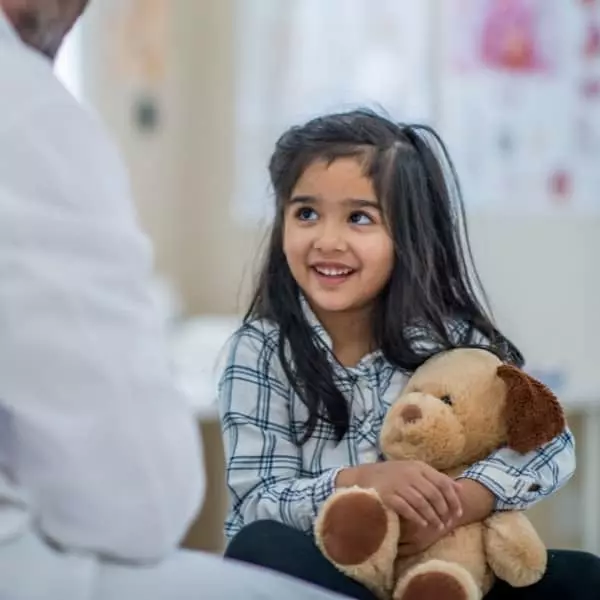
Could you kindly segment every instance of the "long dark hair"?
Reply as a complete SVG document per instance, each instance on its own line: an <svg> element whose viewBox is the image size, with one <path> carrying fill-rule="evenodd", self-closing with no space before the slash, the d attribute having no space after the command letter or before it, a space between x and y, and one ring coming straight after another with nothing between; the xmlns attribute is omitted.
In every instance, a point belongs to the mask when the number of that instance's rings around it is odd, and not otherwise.
<svg viewBox="0 0 600 600"><path fill-rule="evenodd" d="M349 428L349 409L346 400L335 384L326 348L314 334L303 313L298 285L292 276L283 251L283 224L286 205L298 179L306 168L316 160L333 161L344 156L360 158L380 200L395 247L395 260L390 280L378 298L373 323L373 338L389 362L406 373L412 372L434 353L455 347L473 345L477 335L484 337L489 348L507 362L522 366L523 358L518 349L499 332L485 308L487 301L472 258L458 178L443 141L431 127L423 125L397 124L373 111L364 109L319 117L285 132L277 142L268 168L276 200L276 212L262 269L245 321L264 318L279 326L279 358L291 384L308 408L310 414L302 443L311 436L319 418L332 424L338 442Z"/></svg>

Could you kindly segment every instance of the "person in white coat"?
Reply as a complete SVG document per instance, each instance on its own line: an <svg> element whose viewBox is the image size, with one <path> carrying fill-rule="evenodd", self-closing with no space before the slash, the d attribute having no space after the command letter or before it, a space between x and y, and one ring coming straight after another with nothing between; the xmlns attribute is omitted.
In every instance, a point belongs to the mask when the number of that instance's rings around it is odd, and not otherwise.
<svg viewBox="0 0 600 600"><path fill-rule="evenodd" d="M208 554L180 550L179 543L202 505L205 485L200 441L193 415L171 380L163 328L151 291L153 262L150 244L138 226L124 167L117 152L92 112L83 109L54 76L52 62L62 41L87 4L87 0L0 0L0 598L9 600L144 599L280 598L326 600L336 596L311 585Z"/></svg>

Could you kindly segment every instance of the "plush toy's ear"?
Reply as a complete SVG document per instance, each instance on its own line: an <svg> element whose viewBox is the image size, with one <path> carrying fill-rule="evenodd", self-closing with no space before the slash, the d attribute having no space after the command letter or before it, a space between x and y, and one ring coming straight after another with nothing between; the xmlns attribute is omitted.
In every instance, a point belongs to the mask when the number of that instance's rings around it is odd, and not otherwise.
<svg viewBox="0 0 600 600"><path fill-rule="evenodd" d="M562 432L566 426L566 420L561 405L550 389L520 369L510 365L500 365L497 370L497 375L505 382L507 389L505 412L509 448L523 454L532 451L549 442Z"/></svg>

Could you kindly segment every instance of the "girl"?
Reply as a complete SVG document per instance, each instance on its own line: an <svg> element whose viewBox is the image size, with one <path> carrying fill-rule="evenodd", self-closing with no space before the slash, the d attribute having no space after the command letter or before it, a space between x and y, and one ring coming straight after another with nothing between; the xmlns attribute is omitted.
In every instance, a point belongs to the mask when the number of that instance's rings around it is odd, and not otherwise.
<svg viewBox="0 0 600 600"><path fill-rule="evenodd" d="M513 365L523 365L521 353L494 325L478 299L459 187L443 143L431 128L397 124L366 110L323 116L286 132L278 141L269 168L276 199L276 215L265 262L245 323L235 335L219 389L231 506L226 525L229 557L265 566L359 599L374 598L365 588L340 574L319 552L310 536L314 518L323 501L338 487L357 485L376 488L391 508L415 525L399 550L406 555L426 548L456 526L483 519L494 510L524 509L558 490L572 475L575 467L573 440L568 430L537 453L521 457L501 449L454 481L417 461L379 462L378 438L383 416L413 370L436 351L483 342ZM553 552L546 578L527 590L512 590L499 583L490 594L494 598L585 598L600 582L596 557L581 553Z"/></svg>

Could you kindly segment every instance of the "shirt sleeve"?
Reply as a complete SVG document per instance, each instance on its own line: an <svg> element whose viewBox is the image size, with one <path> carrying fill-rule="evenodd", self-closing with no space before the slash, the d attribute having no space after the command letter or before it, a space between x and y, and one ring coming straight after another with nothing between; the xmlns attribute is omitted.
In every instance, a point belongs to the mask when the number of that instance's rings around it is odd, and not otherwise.
<svg viewBox="0 0 600 600"><path fill-rule="evenodd" d="M176 548L201 504L205 485L198 428L190 408L176 389L169 369L165 332L151 293L152 249L136 223L125 172L116 152L98 124L75 104L60 100L44 101L43 96L37 105L0 132L0 324L0 417L10 423L11 440L2 440L2 450L8 449L11 472L30 500L36 526L58 546L135 562L154 561Z"/></svg>
<svg viewBox="0 0 600 600"><path fill-rule="evenodd" d="M231 497L231 514L226 527L226 533L229 538L244 525L259 519L273 519L303 531L310 532L319 507L333 491L336 476L341 467L326 470L317 477L304 477L300 448L293 439L288 404L291 397L291 390L277 356L277 339L273 336L252 325L246 325L236 335L232 341L228 360L220 380L218 400L223 429L228 489Z"/></svg>
<svg viewBox="0 0 600 600"><path fill-rule="evenodd" d="M575 472L576 462L574 437L568 426L561 434L537 450L523 455L508 448L501 448L485 459L473 465L463 473L462 477L474 480L485 486L495 495L495 510L524 510L561 489L571 478ZM472 343L486 347L490 341L480 333L473 332Z"/></svg>
<svg viewBox="0 0 600 600"><path fill-rule="evenodd" d="M571 431L567 428L563 433L536 451L523 455L507 448L500 449L485 459L473 465L463 473L461 477L472 479L483 485L493 493L496 499L495 510L524 510L546 497L550 496L561 488L570 480L575 470L575 444Z"/></svg>

